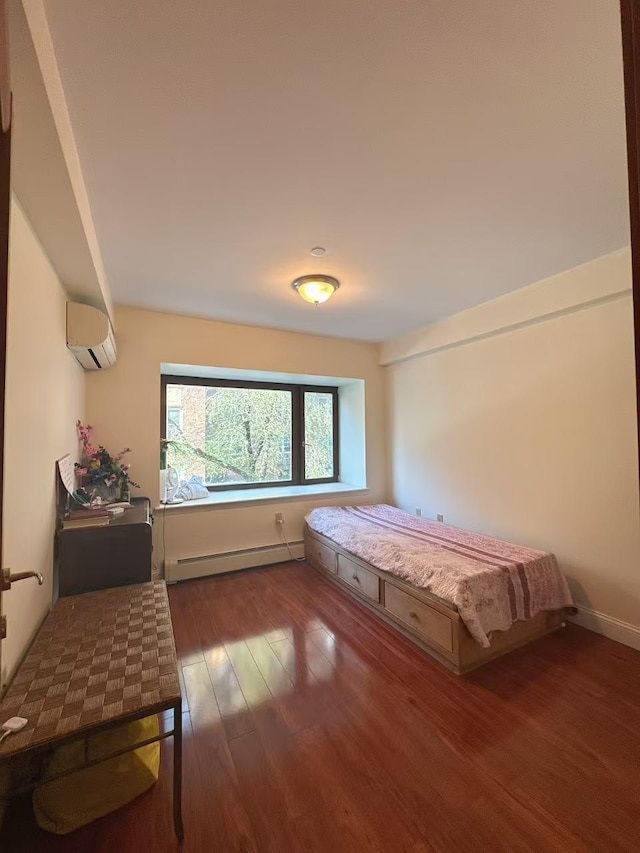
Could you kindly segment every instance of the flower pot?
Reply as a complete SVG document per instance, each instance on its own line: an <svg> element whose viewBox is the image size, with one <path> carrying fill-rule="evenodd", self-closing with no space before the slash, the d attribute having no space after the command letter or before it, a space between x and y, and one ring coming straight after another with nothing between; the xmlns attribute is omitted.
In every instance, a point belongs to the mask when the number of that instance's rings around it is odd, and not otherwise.
<svg viewBox="0 0 640 853"><path fill-rule="evenodd" d="M103 483L96 483L89 486L87 489L91 497L91 501L94 502L99 497L102 503L107 504L118 502L122 500L120 485L116 484L110 486Z"/></svg>

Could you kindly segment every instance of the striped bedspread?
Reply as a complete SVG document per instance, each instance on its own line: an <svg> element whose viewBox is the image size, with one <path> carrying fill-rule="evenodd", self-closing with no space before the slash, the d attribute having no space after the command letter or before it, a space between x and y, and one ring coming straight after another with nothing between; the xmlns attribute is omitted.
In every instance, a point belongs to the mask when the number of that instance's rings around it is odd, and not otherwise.
<svg viewBox="0 0 640 853"><path fill-rule="evenodd" d="M307 515L306 521L311 529L327 537L346 550L371 564L437 596L457 608L472 636L484 647L490 646L490 632L507 630L517 621L532 618L542 611L571 607L573 603L566 581L553 555L413 516L389 505L316 508Z"/></svg>

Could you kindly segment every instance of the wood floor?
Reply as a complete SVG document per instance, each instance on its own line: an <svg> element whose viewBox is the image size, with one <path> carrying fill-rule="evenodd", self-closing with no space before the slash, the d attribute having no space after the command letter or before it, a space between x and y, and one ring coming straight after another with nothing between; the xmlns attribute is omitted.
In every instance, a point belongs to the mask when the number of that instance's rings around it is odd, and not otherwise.
<svg viewBox="0 0 640 853"><path fill-rule="evenodd" d="M184 774L185 853L322 851L326 853L426 853L430 851L583 851L609 853L640 850L640 653L573 626L509 655L467 677L457 678L387 628L303 564L289 564L171 587L170 597L186 697ZM171 747L165 745L160 783L130 806L63 839L50 836L34 827L27 800L14 806L0 844L3 853L63 851L100 853L178 850L171 823Z"/></svg>

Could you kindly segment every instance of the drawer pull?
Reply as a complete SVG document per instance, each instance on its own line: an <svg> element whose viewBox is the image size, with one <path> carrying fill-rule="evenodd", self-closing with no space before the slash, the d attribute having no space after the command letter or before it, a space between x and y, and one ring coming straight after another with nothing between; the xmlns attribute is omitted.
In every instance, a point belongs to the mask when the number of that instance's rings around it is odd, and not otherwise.
<svg viewBox="0 0 640 853"><path fill-rule="evenodd" d="M380 585L378 576L368 569L359 566L339 553L337 560L337 564L336 569L337 577L354 590L360 596L364 596L375 601L379 602L380 598Z"/></svg>
<svg viewBox="0 0 640 853"><path fill-rule="evenodd" d="M432 606L403 591L387 581L385 583L384 607L397 621L405 624L414 633L418 635L431 646L444 650L449 654L454 654L454 623L452 617L441 613Z"/></svg>

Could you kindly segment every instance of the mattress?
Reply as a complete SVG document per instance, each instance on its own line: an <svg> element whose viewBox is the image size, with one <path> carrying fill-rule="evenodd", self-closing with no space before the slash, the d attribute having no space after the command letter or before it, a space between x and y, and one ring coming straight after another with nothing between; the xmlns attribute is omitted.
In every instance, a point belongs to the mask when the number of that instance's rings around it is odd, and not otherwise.
<svg viewBox="0 0 640 853"><path fill-rule="evenodd" d="M418 588L437 596L456 608L471 634L480 645L489 648L491 632L508 630L515 622L532 618L541 612L574 606L566 581L553 554L514 544L418 517L388 505L361 506L316 508L307 515L306 521L310 529L328 538L347 551L382 571L387 572Z"/></svg>

